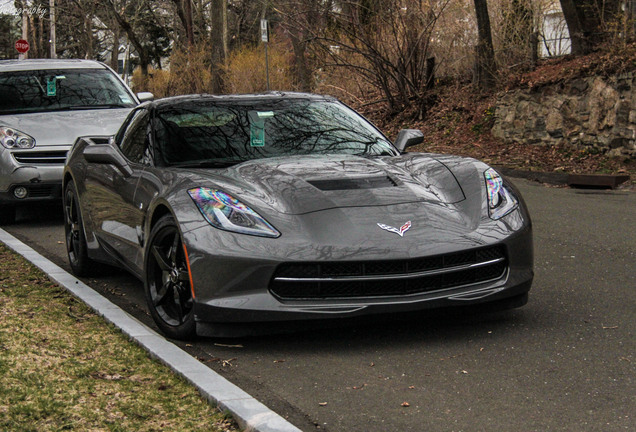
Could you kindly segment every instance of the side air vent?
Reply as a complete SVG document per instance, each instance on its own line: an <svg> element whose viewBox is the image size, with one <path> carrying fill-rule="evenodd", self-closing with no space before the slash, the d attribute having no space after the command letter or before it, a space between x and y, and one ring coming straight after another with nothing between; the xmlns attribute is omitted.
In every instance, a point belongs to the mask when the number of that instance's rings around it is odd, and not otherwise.
<svg viewBox="0 0 636 432"><path fill-rule="evenodd" d="M89 140L93 142L90 144L108 144L110 141L111 137L91 137Z"/></svg>
<svg viewBox="0 0 636 432"><path fill-rule="evenodd" d="M308 180L308 183L321 190L326 191L348 190L359 189L372 189L390 187L394 187L398 185L389 176L380 176L378 177L371 177L347 179L321 180Z"/></svg>

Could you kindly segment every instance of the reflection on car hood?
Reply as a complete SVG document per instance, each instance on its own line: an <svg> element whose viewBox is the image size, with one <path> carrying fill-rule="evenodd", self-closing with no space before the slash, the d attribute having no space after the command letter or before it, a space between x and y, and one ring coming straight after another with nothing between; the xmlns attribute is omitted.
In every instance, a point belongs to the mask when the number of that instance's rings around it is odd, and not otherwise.
<svg viewBox="0 0 636 432"><path fill-rule="evenodd" d="M77 137L91 135L114 135L131 109L124 108L122 109L108 109L90 110L60 111L37 113L6 115L0 115L0 125L11 127L31 136L36 140L36 145L43 146L70 145L74 143Z"/></svg>
<svg viewBox="0 0 636 432"><path fill-rule="evenodd" d="M220 179L218 170L214 172L214 180L219 186L258 207L265 205L285 214L301 214L333 208L372 206L381 206L414 202L456 203L465 199L460 185L447 167L429 155L407 154L402 156L369 158L337 155L317 156L301 156L265 159L246 162L224 170Z"/></svg>

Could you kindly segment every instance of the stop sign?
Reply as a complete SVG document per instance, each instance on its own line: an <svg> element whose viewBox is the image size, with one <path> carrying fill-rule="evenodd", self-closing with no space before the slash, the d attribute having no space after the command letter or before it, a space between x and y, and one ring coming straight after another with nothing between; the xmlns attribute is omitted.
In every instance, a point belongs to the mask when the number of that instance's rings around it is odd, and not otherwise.
<svg viewBox="0 0 636 432"><path fill-rule="evenodd" d="M20 53L25 53L29 50L30 46L28 42L28 41L21 39L17 41L16 40L15 46L16 50Z"/></svg>

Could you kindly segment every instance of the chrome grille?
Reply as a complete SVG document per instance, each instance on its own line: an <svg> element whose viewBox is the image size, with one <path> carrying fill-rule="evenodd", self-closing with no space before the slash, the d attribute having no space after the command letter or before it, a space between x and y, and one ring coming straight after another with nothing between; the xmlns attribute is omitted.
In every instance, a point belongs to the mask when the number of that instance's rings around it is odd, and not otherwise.
<svg viewBox="0 0 636 432"><path fill-rule="evenodd" d="M423 258L404 260L356 261L327 262L321 263L287 263L279 266L270 285L270 292L279 298L292 300L338 298L374 297L416 294L492 281L504 276L508 266L504 246L495 246L487 248Z"/></svg>
<svg viewBox="0 0 636 432"><path fill-rule="evenodd" d="M17 162L23 164L32 164L39 165L43 164L56 165L63 165L66 159L67 151L34 151L14 152L13 155Z"/></svg>

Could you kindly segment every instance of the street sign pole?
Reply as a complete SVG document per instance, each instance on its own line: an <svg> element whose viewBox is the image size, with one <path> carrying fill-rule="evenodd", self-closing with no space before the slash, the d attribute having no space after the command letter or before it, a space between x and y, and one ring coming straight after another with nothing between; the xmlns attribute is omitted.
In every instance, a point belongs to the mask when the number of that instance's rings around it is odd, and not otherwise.
<svg viewBox="0 0 636 432"><path fill-rule="evenodd" d="M263 41L265 48L265 55L266 77L266 85L267 91L270 91L269 71L268 56L268 41L269 37L268 32L268 20L262 18L260 22L261 26L261 40Z"/></svg>
<svg viewBox="0 0 636 432"><path fill-rule="evenodd" d="M49 6L50 16L50 58L54 59L57 58L56 49L56 34L55 19L56 21L55 14L55 0L50 0Z"/></svg>
<svg viewBox="0 0 636 432"><path fill-rule="evenodd" d="M22 40L27 40L28 32L28 20L27 13L24 9L23 7L22 14ZM26 51L19 53L19 60L23 60L29 57L26 52Z"/></svg>

